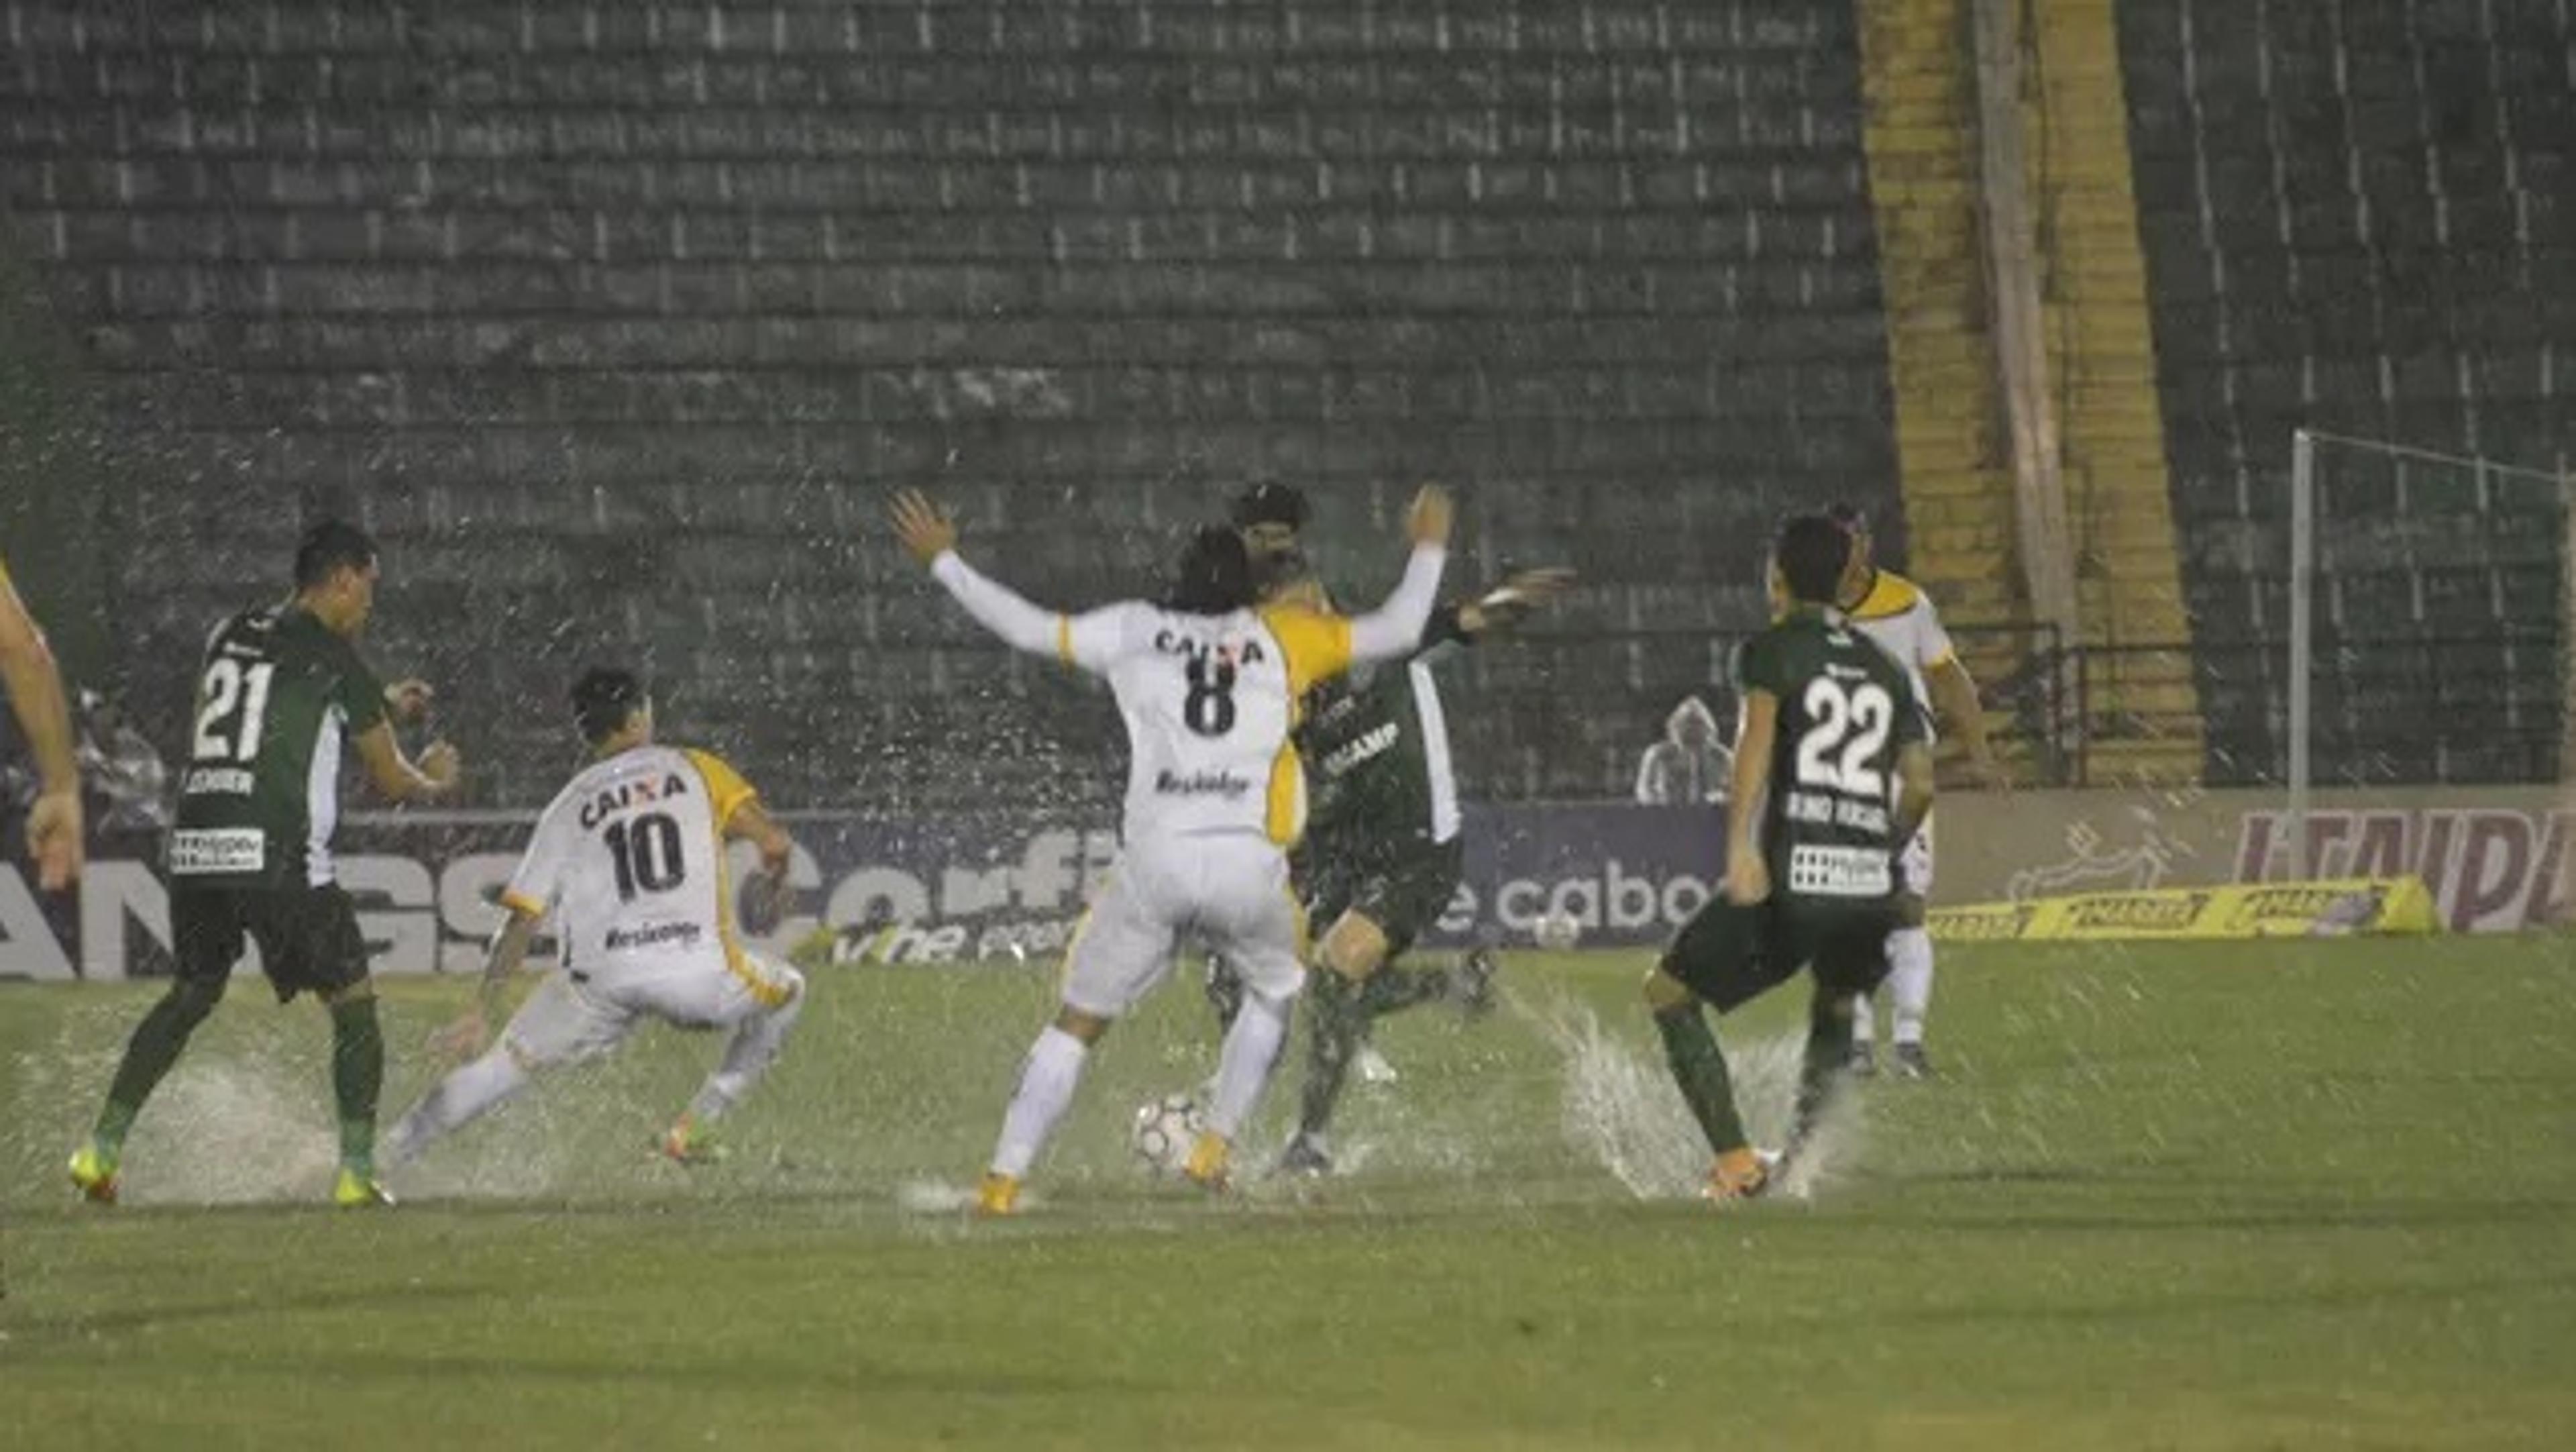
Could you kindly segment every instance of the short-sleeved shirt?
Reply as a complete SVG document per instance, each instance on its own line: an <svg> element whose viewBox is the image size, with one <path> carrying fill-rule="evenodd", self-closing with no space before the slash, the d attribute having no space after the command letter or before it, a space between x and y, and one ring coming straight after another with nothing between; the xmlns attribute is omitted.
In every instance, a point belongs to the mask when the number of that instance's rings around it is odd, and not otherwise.
<svg viewBox="0 0 2576 1452"><path fill-rule="evenodd" d="M1898 755L1905 745L1925 741L1927 728L1907 671L1836 611L1807 607L1793 611L1740 649L1736 681L1741 693L1766 692L1778 700L1777 728L1761 836L1775 891L1794 899L1825 901L1877 900L1894 892L1894 802Z"/></svg>
<svg viewBox="0 0 2576 1452"><path fill-rule="evenodd" d="M747 971L732 919L723 829L756 794L738 773L712 753L648 744L602 759L578 774L547 807L501 900L509 910L537 919L553 912L567 965L578 973L639 977L677 971Z"/></svg>
<svg viewBox="0 0 2576 1452"><path fill-rule="evenodd" d="M169 847L169 871L183 884L232 887L328 884L335 879L330 845L339 814L338 791L344 744L388 720L384 686L350 643L304 609L286 605L249 611L223 621L209 637L197 681L187 764L180 776L178 809Z"/></svg>
<svg viewBox="0 0 2576 1452"><path fill-rule="evenodd" d="M1915 583L1892 571L1873 570L1870 586L1847 614L1851 624L1897 660L1906 669L1918 703L1929 709L1927 671L1956 658L1955 646L1941 623L1933 603Z"/></svg>
<svg viewBox="0 0 2576 1452"><path fill-rule="evenodd" d="M1128 838L1236 831L1261 832L1277 845L1291 845L1303 834L1307 783L1291 741L1303 697L1314 685L1348 671L1352 657L1352 627L1346 618L1301 607L1278 607L1216 615L1186 614L1135 601L1059 618L1057 652L1067 662L1108 679L1129 737L1132 755L1122 823Z"/></svg>

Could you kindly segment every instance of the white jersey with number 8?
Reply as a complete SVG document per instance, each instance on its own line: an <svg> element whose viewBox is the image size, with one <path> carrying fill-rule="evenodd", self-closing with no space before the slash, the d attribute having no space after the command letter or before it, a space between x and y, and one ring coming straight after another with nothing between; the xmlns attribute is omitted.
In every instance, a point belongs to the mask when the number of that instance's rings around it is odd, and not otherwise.
<svg viewBox="0 0 2576 1452"><path fill-rule="evenodd" d="M1290 740L1299 701L1312 685L1347 668L1352 658L1350 621L1294 606L1213 616L1185 614L1131 601L1060 619L1057 650L1063 660L1106 678L1112 689L1133 748L1123 818L1127 839L1220 832L1259 832L1278 845L1293 843L1304 828L1304 777Z"/></svg>
<svg viewBox="0 0 2576 1452"><path fill-rule="evenodd" d="M536 918L553 911L567 967L577 974L619 982L706 971L756 978L734 934L722 832L734 813L755 796L748 784L722 760L700 751L647 744L598 761L576 776L547 807L516 873L502 896L504 906Z"/></svg>

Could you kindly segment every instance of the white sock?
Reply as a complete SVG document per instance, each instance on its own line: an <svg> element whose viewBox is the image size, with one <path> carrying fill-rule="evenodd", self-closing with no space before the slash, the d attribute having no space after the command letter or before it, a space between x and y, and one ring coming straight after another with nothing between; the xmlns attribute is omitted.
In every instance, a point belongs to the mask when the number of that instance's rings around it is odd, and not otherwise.
<svg viewBox="0 0 2576 1452"><path fill-rule="evenodd" d="M1918 927L1902 929L1889 935L1887 952L1891 963L1889 981L1893 1010L1892 1040L1898 1044L1921 1044L1934 979L1934 952L1928 930Z"/></svg>
<svg viewBox="0 0 2576 1452"><path fill-rule="evenodd" d="M754 1086L782 1051L787 1032L802 1012L806 997L802 977L789 971L781 975L793 981L794 991L787 1001L753 1015L737 1027L720 1064L691 1103L688 1111L694 1122L709 1122L725 1113Z"/></svg>
<svg viewBox="0 0 2576 1452"><path fill-rule="evenodd" d="M1035 1041L1026 1059L1021 1080L1010 1105L990 1167L991 1172L1023 1180L1068 1105L1080 1078L1089 1047L1080 1039L1051 1024Z"/></svg>
<svg viewBox="0 0 2576 1452"><path fill-rule="evenodd" d="M1256 993L1247 992L1240 1010L1222 1045L1215 1092L1208 1116L1208 1129L1232 1142L1251 1115L1266 1088L1289 1029L1284 1005Z"/></svg>
<svg viewBox="0 0 2576 1452"><path fill-rule="evenodd" d="M430 1144L488 1112L516 1094L528 1081L528 1076L504 1046L497 1045L482 1056L450 1073L401 1119L387 1135L378 1156L385 1167L398 1166L416 1157Z"/></svg>
<svg viewBox="0 0 2576 1452"><path fill-rule="evenodd" d="M1853 997L1853 1043L1857 1046L1867 1046L1875 1043L1874 1007L1873 1003L1874 993L1859 993Z"/></svg>

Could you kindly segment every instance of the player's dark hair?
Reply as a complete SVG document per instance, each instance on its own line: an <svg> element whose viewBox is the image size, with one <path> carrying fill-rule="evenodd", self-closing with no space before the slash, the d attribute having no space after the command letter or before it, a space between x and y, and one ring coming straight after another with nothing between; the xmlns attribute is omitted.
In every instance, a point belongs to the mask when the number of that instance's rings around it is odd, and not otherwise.
<svg viewBox="0 0 2576 1452"><path fill-rule="evenodd" d="M357 527L340 520L326 519L309 526L300 537L294 561L294 582L299 592L325 584L338 569L347 568L363 571L376 562L379 553L373 539Z"/></svg>
<svg viewBox="0 0 2576 1452"><path fill-rule="evenodd" d="M638 709L649 703L649 690L635 673L620 668L598 667L584 672L569 693L575 722L585 741L595 746L623 729Z"/></svg>
<svg viewBox="0 0 2576 1452"><path fill-rule="evenodd" d="M1867 533L1869 529L1868 517L1861 508L1847 501L1837 501L1826 508L1825 517L1848 533L1856 535Z"/></svg>
<svg viewBox="0 0 2576 1452"><path fill-rule="evenodd" d="M1310 516L1309 505L1303 493L1294 487L1274 480L1261 480L1250 484L1235 497L1230 510L1231 523L1239 530L1266 524L1281 524L1302 532Z"/></svg>
<svg viewBox="0 0 2576 1452"><path fill-rule="evenodd" d="M1169 609L1188 614L1221 615L1252 606L1257 598L1250 561L1240 534L1233 528L1212 525L1200 527L1192 534L1177 563L1165 604Z"/></svg>
<svg viewBox="0 0 2576 1452"><path fill-rule="evenodd" d="M1843 577L1855 546L1851 533L1826 514L1797 515L1784 522L1775 537L1772 556L1793 598L1799 602L1830 605L1836 602Z"/></svg>

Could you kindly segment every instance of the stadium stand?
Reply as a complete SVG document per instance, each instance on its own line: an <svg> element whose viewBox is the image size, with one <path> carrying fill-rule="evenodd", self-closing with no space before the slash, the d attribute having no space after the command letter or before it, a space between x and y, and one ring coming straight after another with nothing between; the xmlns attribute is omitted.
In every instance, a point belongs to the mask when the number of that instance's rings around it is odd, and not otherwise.
<svg viewBox="0 0 2576 1452"><path fill-rule="evenodd" d="M2213 781L2277 780L2281 770L2289 462L2293 429L2302 426L2552 471L2576 454L2576 105L2568 8L2458 0L2346 0L2330 5L2166 0L2118 5L2142 230L2149 261L2176 524L2182 537ZM2461 469L2329 457L2331 508L2323 519L2316 752L2322 779L2477 782L2555 779L2563 696L2563 509L2546 488L2506 488Z"/></svg>
<svg viewBox="0 0 2576 1452"><path fill-rule="evenodd" d="M1568 558L1590 583L1546 640L1480 657L1454 711L1471 792L1490 797L1619 794L1676 696L1718 674L1704 631L1758 623L1754 541L1780 510L1834 496L1869 504L1903 557L1852 16L1805 0L1529 0L1506 6L800 3L685 6L271 0L202 7L8 0L0 16L0 204L12 246L82 338L118 433L132 542L114 562L130 698L168 728L185 660L215 612L266 592L301 516L347 509L380 532L391 554L375 654L436 679L486 805L548 791L568 752L555 701L577 663L608 653L640 658L664 684L669 720L736 753L781 801L925 808L958 800L1099 800L1106 706L1078 683L993 653L909 574L878 522L889 487L930 485L961 509L981 557L1035 595L1075 605L1134 590L1178 527L1260 472L1315 492L1324 548L1371 589L1394 569L1381 539L1417 479L1464 485L1471 510L1460 573Z"/></svg>

